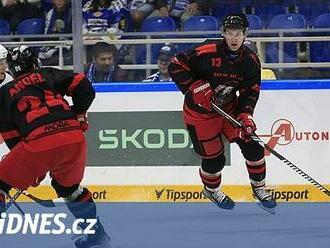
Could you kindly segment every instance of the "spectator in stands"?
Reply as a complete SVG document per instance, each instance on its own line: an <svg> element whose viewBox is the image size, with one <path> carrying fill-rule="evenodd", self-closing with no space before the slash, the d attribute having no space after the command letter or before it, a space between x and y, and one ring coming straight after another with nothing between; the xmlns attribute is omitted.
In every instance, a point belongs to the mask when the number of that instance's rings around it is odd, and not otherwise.
<svg viewBox="0 0 330 248"><path fill-rule="evenodd" d="M172 81L172 80L168 71L168 66L170 62L171 58L175 56L175 48L172 46L167 44L160 49L158 57L158 72L155 73L146 78L143 82L165 82Z"/></svg>
<svg viewBox="0 0 330 248"><path fill-rule="evenodd" d="M273 71L270 69L261 68L261 80L276 80L276 77ZM244 43L244 45L245 45L257 54L259 55L258 50L256 43L252 41L247 41L247 39Z"/></svg>
<svg viewBox="0 0 330 248"><path fill-rule="evenodd" d="M130 7L130 11L133 21L134 28L138 30L146 16L150 15L155 9L156 0L132 0Z"/></svg>
<svg viewBox="0 0 330 248"><path fill-rule="evenodd" d="M181 24L183 23L192 16L196 16L206 14L210 8L211 0L157 0L156 5L157 9L147 17L160 16L169 16L173 17L176 21L177 23L181 22Z"/></svg>
<svg viewBox="0 0 330 248"><path fill-rule="evenodd" d="M97 34L103 33L114 34L114 35L119 34L124 31L130 31L132 26L131 22L131 18L126 0L90 0L85 4L83 9L84 27L84 33L88 33Z"/></svg>
<svg viewBox="0 0 330 248"><path fill-rule="evenodd" d="M70 0L52 0L52 8L46 15L45 34L55 34L72 33L72 11L70 5ZM38 57L43 60L43 65L54 65L58 64L59 56L59 45L54 47L44 47L40 48L39 52ZM72 53L71 46L63 46L63 54L64 64L72 64Z"/></svg>
<svg viewBox="0 0 330 248"><path fill-rule="evenodd" d="M16 29L19 23L20 23L24 20L32 18L42 18L43 16L43 12L35 5L31 4L26 0L22 2L19 0L6 0L2 2L4 6L0 8L0 19L3 19L8 21L11 29L14 33Z"/></svg>
<svg viewBox="0 0 330 248"><path fill-rule="evenodd" d="M70 1L68 0L52 0L53 7L46 15L46 17L45 34L62 33L71 33L72 31L72 12L70 6Z"/></svg>
<svg viewBox="0 0 330 248"><path fill-rule="evenodd" d="M104 42L99 42L95 44L93 54L93 62L89 64L85 67L85 73L87 77L92 83L109 82L120 82L127 81L127 77L125 71L120 68L116 63L117 50L115 46Z"/></svg>

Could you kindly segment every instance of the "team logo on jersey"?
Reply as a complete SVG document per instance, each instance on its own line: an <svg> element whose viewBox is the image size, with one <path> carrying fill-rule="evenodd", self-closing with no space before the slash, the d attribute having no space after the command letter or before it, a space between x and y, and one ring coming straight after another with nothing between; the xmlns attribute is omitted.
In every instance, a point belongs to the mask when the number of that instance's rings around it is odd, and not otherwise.
<svg viewBox="0 0 330 248"><path fill-rule="evenodd" d="M277 119L272 125L270 134L262 135L258 136L263 137L269 138L267 145L274 149L278 145L284 146L288 145L294 141L301 142L315 142L330 141L330 132L328 131L311 130L305 131L297 131L293 123L286 119ZM270 151L265 151L266 156L270 155Z"/></svg>

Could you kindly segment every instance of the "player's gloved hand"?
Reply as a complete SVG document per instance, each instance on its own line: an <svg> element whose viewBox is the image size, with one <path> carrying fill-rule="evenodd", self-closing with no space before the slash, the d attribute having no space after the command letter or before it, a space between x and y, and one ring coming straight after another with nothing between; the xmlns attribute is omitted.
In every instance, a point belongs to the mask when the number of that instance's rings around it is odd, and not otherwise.
<svg viewBox="0 0 330 248"><path fill-rule="evenodd" d="M256 125L251 114L247 113L242 113L240 114L239 114L238 118L237 118L239 122L243 125L244 137L243 139L247 141L249 141L249 137L254 134L254 133L257 129ZM242 138L241 136L240 138ZM242 134L241 135L242 137Z"/></svg>
<svg viewBox="0 0 330 248"><path fill-rule="evenodd" d="M199 105L199 106L208 110L209 111L213 110L212 109L211 101L213 96L214 92L209 82L201 80L198 80L192 84L189 89L191 91L193 100L195 104Z"/></svg>
<svg viewBox="0 0 330 248"><path fill-rule="evenodd" d="M47 174L46 172L45 174L39 177L33 182L31 186L34 187L35 187L39 186L42 181L43 181Z"/></svg>
<svg viewBox="0 0 330 248"><path fill-rule="evenodd" d="M80 126L83 131L85 132L88 128L88 121L86 113L81 113L83 114L78 114L77 116L77 120L80 122Z"/></svg>

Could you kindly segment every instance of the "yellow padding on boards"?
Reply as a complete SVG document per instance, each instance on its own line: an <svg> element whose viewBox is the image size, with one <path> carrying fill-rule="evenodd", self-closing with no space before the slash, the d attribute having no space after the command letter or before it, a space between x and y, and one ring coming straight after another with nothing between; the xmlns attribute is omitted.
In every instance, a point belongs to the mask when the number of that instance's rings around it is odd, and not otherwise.
<svg viewBox="0 0 330 248"><path fill-rule="evenodd" d="M92 193L93 197L96 202L207 202L209 201L202 196L202 186L198 185L122 185L92 185L86 186ZM270 186L271 192L278 202L329 202L330 198L326 195L314 187L309 185L282 185L280 186ZM228 194L231 198L237 202L250 202L254 201L249 185L223 185L222 190ZM43 185L36 188L29 188L28 192L37 197L43 199L52 199L57 197L53 189L49 186L43 186ZM31 200L24 196L20 196L17 202L31 202ZM325 186L330 189L330 184Z"/></svg>

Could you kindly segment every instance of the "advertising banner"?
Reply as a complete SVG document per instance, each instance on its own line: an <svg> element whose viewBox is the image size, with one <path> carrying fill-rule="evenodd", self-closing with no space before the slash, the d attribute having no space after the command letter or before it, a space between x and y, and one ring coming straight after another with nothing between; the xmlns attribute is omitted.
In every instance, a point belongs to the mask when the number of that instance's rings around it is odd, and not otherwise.
<svg viewBox="0 0 330 248"><path fill-rule="evenodd" d="M91 192L93 199L97 202L166 202L170 203L181 202L210 202L202 194L203 187L200 185L162 185L89 185L88 188ZM270 186L270 192L275 199L279 202L328 202L329 200L326 194L323 193L316 188L310 185L280 185L278 186ZM255 200L252 195L251 188L249 185L224 185L221 189L225 192L236 202L254 202ZM50 186L39 186L41 187L28 189L30 193L42 199L53 199L57 197L54 191ZM29 198L23 196L18 199L19 202L33 202ZM330 185L325 185L329 187Z"/></svg>
<svg viewBox="0 0 330 248"><path fill-rule="evenodd" d="M88 166L164 166L168 165L177 166L190 166L194 165L199 166L202 160L194 153L188 132L186 130L182 118L182 111L155 111L149 112L140 111L138 112L93 112L89 113L90 128L87 134L88 144ZM228 142L224 140L226 148L227 164L230 165L230 151Z"/></svg>

